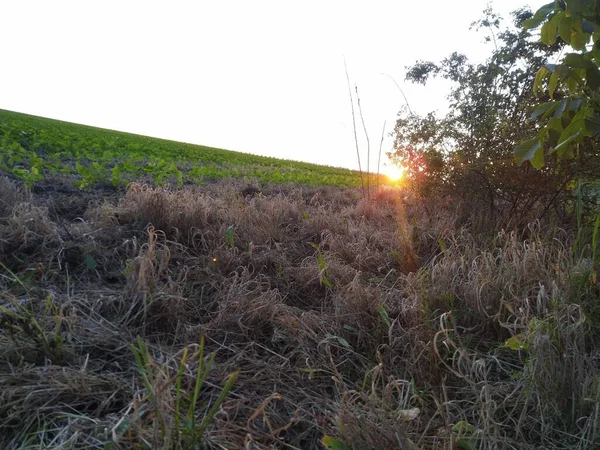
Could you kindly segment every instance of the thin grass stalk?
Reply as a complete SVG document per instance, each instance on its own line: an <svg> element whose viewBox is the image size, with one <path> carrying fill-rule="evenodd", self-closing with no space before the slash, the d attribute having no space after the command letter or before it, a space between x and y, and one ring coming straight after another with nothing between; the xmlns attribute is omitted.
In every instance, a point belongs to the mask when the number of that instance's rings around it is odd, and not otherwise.
<svg viewBox="0 0 600 450"><path fill-rule="evenodd" d="M195 422L195 416L194 418L195 409L200 389L204 380L202 380L203 367L204 351L204 337L203 334L200 338L199 349L198 364L195 384L193 393L191 403L188 409L188 422L192 430L193 430Z"/></svg>
<svg viewBox="0 0 600 450"><path fill-rule="evenodd" d="M380 168L381 156L382 150L382 146L384 138L386 123L386 121L384 121L381 137L379 151L377 167L376 192L379 188Z"/></svg>
<svg viewBox="0 0 600 450"><path fill-rule="evenodd" d="M357 86L355 86L356 96L357 94L357 100L359 111L360 116L366 138L367 144L367 168L366 172L367 188L367 195L370 199L370 142L363 115L362 110L360 98Z"/></svg>
<svg viewBox="0 0 600 450"><path fill-rule="evenodd" d="M134 354L134 357L138 366L141 377L148 396L155 410L159 425L162 429L163 433L165 432L164 427L164 421L160 410L159 403L152 386L151 378L152 376L150 366L150 362L148 350L142 338L138 336L138 346L132 343L132 350Z"/></svg>
<svg viewBox="0 0 600 450"><path fill-rule="evenodd" d="M230 374L224 386L219 395L211 407L209 411L205 416L202 421L198 429L196 437L196 441L199 442L202 440L205 432L215 415L218 411L222 403L229 394L233 387L236 381L239 374L239 370L238 370Z"/></svg>
<svg viewBox="0 0 600 450"><path fill-rule="evenodd" d="M12 278L4 276L3 274L3 277L18 283L23 289L27 291L28 290L20 278L11 270L3 263L0 260L0 267L7 271Z"/></svg>
<svg viewBox="0 0 600 450"><path fill-rule="evenodd" d="M344 59L345 70L349 92L349 96L351 101L351 107L353 123L353 129L356 148L358 164L361 183L361 187L363 196L363 199L365 196L365 190L363 177L360 156L359 148L358 144L356 127L356 123L353 99L352 94L347 67L346 60Z"/></svg>
<svg viewBox="0 0 600 450"><path fill-rule="evenodd" d="M592 260L595 265L598 260L598 237L600 225L600 213L598 213L595 220L593 232L592 237Z"/></svg>
<svg viewBox="0 0 600 450"><path fill-rule="evenodd" d="M196 445L196 439L199 435L195 429L195 415L197 403L201 387L202 387L214 362L215 355L213 352L210 356L207 364L204 364L204 337L202 334L200 342L200 351L199 358L196 381L193 394L192 401L189 408L188 417L192 433L193 445Z"/></svg>
<svg viewBox="0 0 600 450"><path fill-rule="evenodd" d="M179 367L177 374L176 383L176 389L175 412L175 428L174 426L175 439L176 443L179 440L180 424L179 425L180 417L181 391L181 386L182 382L183 372L187 358L188 348L186 347L183 352Z"/></svg>
<svg viewBox="0 0 600 450"><path fill-rule="evenodd" d="M35 316L33 312L29 310L14 299L9 300L14 309L14 311L1 305L0 306L0 313L16 320L25 322L26 325L21 327L22 331L23 331L34 339L37 343L41 344L44 355L49 358L53 356L52 347L47 337L44 329ZM16 278L19 283L23 285L20 279ZM32 334L33 330L38 334ZM46 311L44 311L44 316L46 316ZM55 323L55 330L57 329Z"/></svg>

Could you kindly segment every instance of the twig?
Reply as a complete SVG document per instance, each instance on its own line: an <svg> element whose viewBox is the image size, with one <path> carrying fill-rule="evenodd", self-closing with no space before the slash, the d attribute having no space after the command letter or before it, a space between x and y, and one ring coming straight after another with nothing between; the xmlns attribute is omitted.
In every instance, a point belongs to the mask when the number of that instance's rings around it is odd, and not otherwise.
<svg viewBox="0 0 600 450"><path fill-rule="evenodd" d="M381 75L384 75L389 77L393 82L396 86L398 90L399 90L405 101L407 107L411 116L415 115L414 114L412 111L412 110L406 96L403 91L398 84L394 78L390 75L386 73L381 73Z"/></svg>

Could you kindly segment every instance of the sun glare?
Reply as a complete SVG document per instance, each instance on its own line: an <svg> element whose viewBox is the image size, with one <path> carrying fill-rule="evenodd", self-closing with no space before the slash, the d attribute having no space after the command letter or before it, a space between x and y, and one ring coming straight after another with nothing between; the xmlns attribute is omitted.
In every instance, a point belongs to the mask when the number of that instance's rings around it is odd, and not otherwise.
<svg viewBox="0 0 600 450"><path fill-rule="evenodd" d="M385 173L390 180L391 181L399 181L403 178L404 174L404 168L395 165L386 166Z"/></svg>

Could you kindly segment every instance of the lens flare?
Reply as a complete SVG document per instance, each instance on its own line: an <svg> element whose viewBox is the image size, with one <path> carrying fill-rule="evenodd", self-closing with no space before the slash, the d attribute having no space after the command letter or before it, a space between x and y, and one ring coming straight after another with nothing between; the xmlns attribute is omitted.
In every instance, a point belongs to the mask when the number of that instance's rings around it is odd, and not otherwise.
<svg viewBox="0 0 600 450"><path fill-rule="evenodd" d="M390 180L395 182L399 181L403 178L404 174L404 168L394 165L386 166L385 173Z"/></svg>

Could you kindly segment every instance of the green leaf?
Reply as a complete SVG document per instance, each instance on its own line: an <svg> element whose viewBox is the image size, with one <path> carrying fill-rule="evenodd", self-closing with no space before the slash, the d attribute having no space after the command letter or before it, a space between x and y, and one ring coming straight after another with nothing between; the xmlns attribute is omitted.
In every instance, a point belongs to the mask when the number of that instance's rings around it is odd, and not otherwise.
<svg viewBox="0 0 600 450"><path fill-rule="evenodd" d="M598 213L595 220L593 233L592 234L592 259L593 263L597 263L597 258L598 240L600 225L600 213Z"/></svg>
<svg viewBox="0 0 600 450"><path fill-rule="evenodd" d="M586 70L586 81L589 88L593 90L596 90L600 88L600 72L598 68L599 67L593 66Z"/></svg>
<svg viewBox="0 0 600 450"><path fill-rule="evenodd" d="M571 43L571 33L573 29L576 19L570 16L565 16L561 18L561 19L558 25L558 34L562 40L569 44Z"/></svg>
<svg viewBox="0 0 600 450"><path fill-rule="evenodd" d="M574 1L568 1L566 5L566 12L571 16L580 16L581 14L581 0L578 0Z"/></svg>
<svg viewBox="0 0 600 450"><path fill-rule="evenodd" d="M534 138L525 141L515 147L514 152L515 161L519 165L526 161L530 161L533 167L540 168L544 165L544 157L542 144L538 138Z"/></svg>
<svg viewBox="0 0 600 450"><path fill-rule="evenodd" d="M568 78L566 81L568 91L572 94L575 92L578 86L578 83L572 78Z"/></svg>
<svg viewBox="0 0 600 450"><path fill-rule="evenodd" d="M600 64L600 50L599 46L600 44L600 40L596 41L590 53L592 57L593 61L593 62L596 66Z"/></svg>
<svg viewBox="0 0 600 450"><path fill-rule="evenodd" d="M554 15L551 20L546 21L542 26L541 31L541 37L540 41L547 45L554 45L556 41L558 24L564 15L564 12L561 11Z"/></svg>
<svg viewBox="0 0 600 450"><path fill-rule="evenodd" d="M550 72L548 68L544 66L540 68L536 74L533 86L534 93L535 95L542 90L542 81L547 77Z"/></svg>
<svg viewBox="0 0 600 450"><path fill-rule="evenodd" d="M86 255L84 259L84 260L87 270L92 272L96 270L97 266L94 258L90 255Z"/></svg>
<svg viewBox="0 0 600 450"><path fill-rule="evenodd" d="M585 120L585 128L587 133L586 134L592 137L594 137L600 134L600 116L596 115L595 115L591 117L587 117Z"/></svg>
<svg viewBox="0 0 600 450"><path fill-rule="evenodd" d="M327 435L321 439L321 443L329 450L350 450L350 446L349 448L344 442L340 440Z"/></svg>
<svg viewBox="0 0 600 450"><path fill-rule="evenodd" d="M552 147L557 144L559 138L563 131L562 120L556 117L552 117L547 123L546 126L539 131L538 135L541 141L545 142L547 146Z"/></svg>
<svg viewBox="0 0 600 450"><path fill-rule="evenodd" d="M583 55L578 53L570 53L565 56L563 60L563 64L575 69L587 69L595 65L587 58Z"/></svg>
<svg viewBox="0 0 600 450"><path fill-rule="evenodd" d="M519 351L523 350L528 351L530 344L523 333L518 334L510 338L504 343L504 347L508 348L514 351Z"/></svg>
<svg viewBox="0 0 600 450"><path fill-rule="evenodd" d="M559 138L556 147L555 145L551 152L556 152L561 157L567 158L571 158L572 154L569 150L569 146L573 141L581 136L584 129L584 120L574 121L565 129Z"/></svg>
<svg viewBox="0 0 600 450"><path fill-rule="evenodd" d="M586 33L579 29L574 29L571 33L571 39L570 44L574 49L579 50L583 50L588 42L589 42L590 36L588 33Z"/></svg>
<svg viewBox="0 0 600 450"><path fill-rule="evenodd" d="M323 254L319 251L317 254L317 264L320 270L325 271L327 270L327 265L324 258Z"/></svg>
<svg viewBox="0 0 600 450"><path fill-rule="evenodd" d="M440 238L438 240L438 244L442 252L445 252L447 249L447 245L444 239Z"/></svg>
<svg viewBox="0 0 600 450"><path fill-rule="evenodd" d="M562 99L562 100L558 102L557 107L554 112L554 118L560 118L563 114L568 104L568 99Z"/></svg>
<svg viewBox="0 0 600 450"><path fill-rule="evenodd" d="M472 438L464 437L462 437L455 440L455 447L460 450L477 450L477 440Z"/></svg>
<svg viewBox="0 0 600 450"><path fill-rule="evenodd" d="M535 108L530 117L530 120L533 120L541 116L546 114L547 112L552 111L556 108L557 104L556 102L552 101L550 102L546 102L539 105Z"/></svg>
<svg viewBox="0 0 600 450"><path fill-rule="evenodd" d="M538 27L541 24L546 20L547 16L555 10L555 1L547 4L538 9L534 15L534 16L527 20L523 24L524 29L530 29Z"/></svg>
<svg viewBox="0 0 600 450"><path fill-rule="evenodd" d="M330 334L327 334L326 337L328 339L334 340L341 344L343 346L347 348L352 349L352 348L346 339L343 338L339 336Z"/></svg>
<svg viewBox="0 0 600 450"><path fill-rule="evenodd" d="M229 226L226 230L225 232L226 240L230 247L232 248L236 245L234 243L233 226Z"/></svg>
<svg viewBox="0 0 600 450"><path fill-rule="evenodd" d="M554 93L556 89L558 82L559 77L557 72L551 74L549 81L548 89L550 98L554 98Z"/></svg>
<svg viewBox="0 0 600 450"><path fill-rule="evenodd" d="M389 327L391 326L391 322L389 318L389 316L386 310L383 305L378 305L377 308L377 310L380 316L386 325Z"/></svg>

